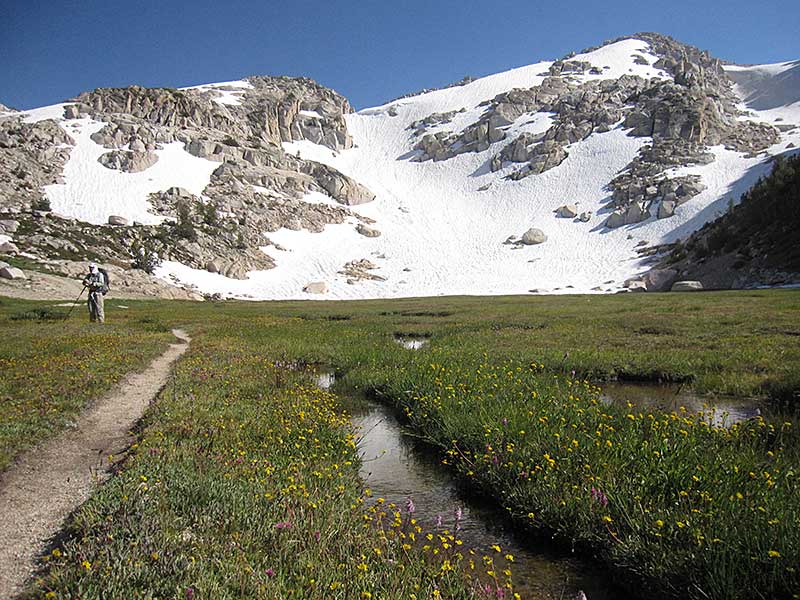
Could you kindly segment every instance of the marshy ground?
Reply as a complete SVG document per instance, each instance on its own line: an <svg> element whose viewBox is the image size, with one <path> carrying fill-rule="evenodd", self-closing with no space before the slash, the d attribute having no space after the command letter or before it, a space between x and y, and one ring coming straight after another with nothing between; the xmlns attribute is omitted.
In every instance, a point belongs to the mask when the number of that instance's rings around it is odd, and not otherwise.
<svg viewBox="0 0 800 600"><path fill-rule="evenodd" d="M336 394L315 387L312 365L325 365L336 372L339 385L374 397L391 407L464 486L492 499L531 537L548 536L611 568L619 584L665 597L761 598L790 597L798 587L800 490L796 477L800 448L793 411L800 385L800 292L786 290L694 294L420 299L348 302L212 303L124 301L125 309L109 302L107 327L89 326L77 312L65 323L51 304L4 299L0 305L0 328L7 342L0 352L0 460L5 468L34 445L54 436L127 373L141 370L169 344L171 328L182 327L193 337L192 346L140 424L136 442L117 471L72 516L25 595L32 597L115 597L137 592L145 597L426 598L513 597L513 575L507 574L503 548L472 554L453 529L424 528L407 506L378 503L360 479L356 436ZM688 410L665 411L604 402L596 382L611 378L678 382L698 393L765 397L780 410L723 429ZM428 340L421 348L407 349L397 339Z"/></svg>

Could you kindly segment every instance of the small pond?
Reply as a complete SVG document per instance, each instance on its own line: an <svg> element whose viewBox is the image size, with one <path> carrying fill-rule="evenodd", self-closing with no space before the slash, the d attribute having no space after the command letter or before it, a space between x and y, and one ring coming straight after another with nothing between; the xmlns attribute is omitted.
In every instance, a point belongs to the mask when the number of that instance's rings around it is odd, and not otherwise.
<svg viewBox="0 0 800 600"><path fill-rule="evenodd" d="M718 427L729 427L735 423L751 419L763 414L765 418L781 416L777 410L770 407L768 401L761 398L736 398L724 396L705 396L694 393L690 388L676 384L658 384L631 382L609 382L599 384L602 390L601 399L608 404L616 404L624 406L630 404L638 410L658 410L668 412L680 412L682 406L689 413L704 413L711 424Z"/></svg>
<svg viewBox="0 0 800 600"><path fill-rule="evenodd" d="M424 336L402 335L395 335L394 342L409 350L417 350L425 346L429 342L429 338Z"/></svg>

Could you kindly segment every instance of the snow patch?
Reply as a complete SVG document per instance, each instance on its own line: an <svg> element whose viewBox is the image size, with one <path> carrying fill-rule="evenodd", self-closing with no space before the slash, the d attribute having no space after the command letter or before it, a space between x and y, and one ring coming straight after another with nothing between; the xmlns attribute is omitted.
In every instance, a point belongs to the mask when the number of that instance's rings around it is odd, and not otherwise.
<svg viewBox="0 0 800 600"><path fill-rule="evenodd" d="M241 97L247 89L253 89L252 84L245 80L238 80L236 81L222 82L179 88L182 90L194 90L202 93L211 92L214 94L213 100L218 104L223 105L236 106L241 105ZM237 88L235 89L226 89L228 88Z"/></svg>
<svg viewBox="0 0 800 600"><path fill-rule="evenodd" d="M633 75L648 79L652 78L671 79L669 74L652 66L659 58L651 52L648 42L637 39L624 39L592 51L571 57L568 61L585 61L600 69L601 74L586 74L579 76L582 81L587 81L595 79L615 79L625 75ZM634 59L637 54L647 59L650 64L635 64Z"/></svg>
<svg viewBox="0 0 800 600"><path fill-rule="evenodd" d="M768 121L774 124L781 122L787 124L792 123L800 126L800 61L751 66L725 65L725 71L735 82L734 91L742 100L741 109L754 112L748 119Z"/></svg>
<svg viewBox="0 0 800 600"><path fill-rule="evenodd" d="M107 168L98 162L98 158L109 150L91 140L91 135L104 127L106 123L85 119L69 121L80 124L79 128L66 129L76 142L63 172L64 184L48 185L44 189L53 210L69 217L96 224L106 224L110 215L117 215L146 224L161 223L165 218L149 212L148 194L175 186L182 187L199 196L208 184L212 173L220 164L193 156L186 152L180 142L167 143L162 150L157 150L158 162L147 170L137 173L125 173Z"/></svg>
<svg viewBox="0 0 800 600"><path fill-rule="evenodd" d="M301 116L314 119L320 119L324 118L316 111L306 110L301 110L297 113Z"/></svg>
<svg viewBox="0 0 800 600"><path fill-rule="evenodd" d="M58 121L62 121L64 118L64 108L73 104L68 102L66 103L61 103L34 109L23 112L23 122L28 123L35 123L44 120L50 119Z"/></svg>

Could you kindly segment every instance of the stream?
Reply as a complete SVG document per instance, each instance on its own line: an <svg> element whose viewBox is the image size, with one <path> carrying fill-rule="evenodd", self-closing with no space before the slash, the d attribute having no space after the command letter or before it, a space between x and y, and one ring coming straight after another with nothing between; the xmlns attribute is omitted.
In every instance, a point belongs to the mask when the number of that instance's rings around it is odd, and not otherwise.
<svg viewBox="0 0 800 600"><path fill-rule="evenodd" d="M367 488L371 489L373 499L382 498L402 509L411 497L415 506L415 516L425 531L454 530L457 510L461 511L459 539L463 540L465 548L472 548L480 555L492 555L499 570L506 568L505 554L513 555L512 571L515 589L523 598L535 600L571 600L583 592L588 600L624 600L630 597L613 585L607 570L600 565L582 560L567 552L550 549L541 541L530 543L514 532L510 523L494 505L466 497L459 489L451 475L434 454L430 454L404 432L391 408L362 398L341 396L359 436L359 450L362 461L361 474ZM336 382L331 372L317 372L316 385L328 389ZM503 551L499 555L490 547L497 544Z"/></svg>
<svg viewBox="0 0 800 600"><path fill-rule="evenodd" d="M374 499L381 498L403 509L409 499L413 500L416 516L425 531L455 530L456 512L460 511L458 536L467 548L493 556L499 571L507 567L502 555L511 554L514 558L511 566L515 590L524 598L536 600L566 600L580 598L591 600L628 600L634 598L614 584L610 572L601 565L575 556L540 539L525 539L495 505L464 494L434 452L420 444L403 430L392 408L364 398L356 393L349 396L346 392L339 394L359 435L359 450L362 461L361 476ZM684 406L689 413L703 412L714 426L724 427L765 413L769 418L770 408L759 399L710 398L697 395L678 386L613 382L603 384L602 400L608 403L630 404L640 409L679 410ZM315 376L318 387L329 389L335 384L335 375L328 370L318 369ZM397 340L406 348L414 350L422 346L427 340ZM491 549L497 544L503 549L500 554Z"/></svg>

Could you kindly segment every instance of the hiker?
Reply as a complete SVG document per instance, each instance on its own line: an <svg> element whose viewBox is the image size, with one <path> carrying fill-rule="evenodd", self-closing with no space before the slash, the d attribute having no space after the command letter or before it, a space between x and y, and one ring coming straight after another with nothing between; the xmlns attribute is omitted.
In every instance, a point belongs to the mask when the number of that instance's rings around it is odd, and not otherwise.
<svg viewBox="0 0 800 600"><path fill-rule="evenodd" d="M90 322L95 322L104 323L104 295L108 289L105 277L100 271L95 263L89 263L89 273L84 277L83 282L84 287L88 289L89 293L87 302L89 312Z"/></svg>

